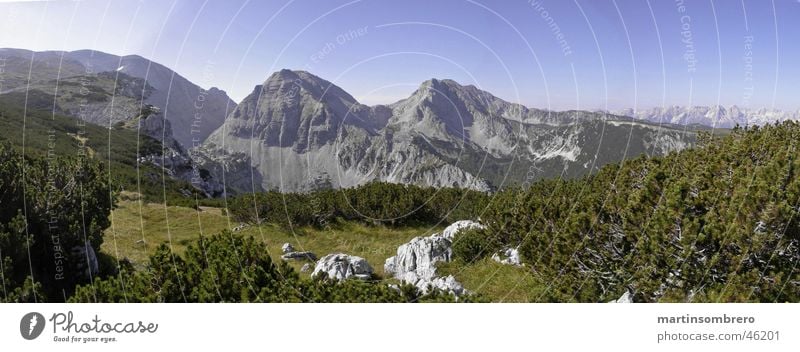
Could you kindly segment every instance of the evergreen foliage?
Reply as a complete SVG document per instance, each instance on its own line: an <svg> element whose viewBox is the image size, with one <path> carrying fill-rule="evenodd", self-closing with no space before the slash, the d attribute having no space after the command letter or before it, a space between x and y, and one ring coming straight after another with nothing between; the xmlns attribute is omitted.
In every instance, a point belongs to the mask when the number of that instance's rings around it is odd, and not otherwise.
<svg viewBox="0 0 800 352"><path fill-rule="evenodd" d="M304 279L285 262L274 264L267 254L266 246L250 237L239 236L226 231L220 234L201 239L196 246L191 246L183 257L177 256L164 244L150 257L150 262L145 271L122 270L118 275L80 287L72 298L72 302L385 302L455 302L454 296L438 291L423 295L412 285L403 285L396 290L383 283L364 282L357 280L338 282L324 278ZM467 302L480 300L479 296L460 299Z"/></svg>
<svg viewBox="0 0 800 352"><path fill-rule="evenodd" d="M735 130L721 138L703 137L700 147L656 158L642 157L602 168L597 174L578 180L550 180L537 183L525 191L505 191L494 198L482 218L489 231L509 245L522 244L521 253L525 262L540 279L551 284L543 301L594 301L615 299L627 290L635 293L636 301L793 301L800 301L800 230L798 226L798 207L800 199L800 180L798 176L797 144L800 139L800 125L792 121L779 125Z"/></svg>
<svg viewBox="0 0 800 352"><path fill-rule="evenodd" d="M2 274L3 298L8 301L40 301L61 300L70 295L75 285L88 282L93 278L74 274L85 270L87 260L75 251L86 245L97 252L103 240L103 230L109 226L109 215L115 195L109 192L109 185L102 165L77 158L24 158L10 147L0 143L0 248L0 259L2 263Z"/></svg>
<svg viewBox="0 0 800 352"><path fill-rule="evenodd" d="M490 200L488 195L480 192L453 188L438 189L430 187L375 182L354 188L335 190L320 190L304 194L298 193L281 193L274 191L239 196L230 200L228 204L230 213L237 221L249 223L274 223L286 226L300 226L309 225L321 227L339 220L360 221L370 224L382 224L392 226L404 226L422 224L450 223L459 220L475 218Z"/></svg>
<svg viewBox="0 0 800 352"><path fill-rule="evenodd" d="M488 228L461 232L453 248L457 263L474 262L506 246L519 246L526 268L536 281L548 284L537 295L538 301L591 302L614 300L627 290L634 293L635 301L762 302L800 301L800 223L800 180L797 176L800 124L788 121L779 125L735 130L721 138L702 137L700 146L658 158L643 157L604 167L596 174L579 179L538 181L525 189L509 189L491 195L470 191L375 183L352 189L319 191L306 194L263 193L238 197L230 201L230 213L242 222L324 226L330 222L342 220L395 225L448 223L460 219L478 219ZM3 301L144 302L391 302L454 301L452 296L437 291L426 296L407 284L396 291L384 283L303 278L285 263L274 263L267 254L266 246L255 238L225 232L198 240L181 256L164 245L152 253L144 269L136 270L124 260L119 263L99 251L115 195L104 165L83 158L22 156L15 148L0 144L0 267ZM98 255L101 269L99 277L88 279L79 275L81 258L73 258L73 248L89 244ZM54 258L60 250L66 256L62 269ZM72 274L56 281L60 269Z"/></svg>

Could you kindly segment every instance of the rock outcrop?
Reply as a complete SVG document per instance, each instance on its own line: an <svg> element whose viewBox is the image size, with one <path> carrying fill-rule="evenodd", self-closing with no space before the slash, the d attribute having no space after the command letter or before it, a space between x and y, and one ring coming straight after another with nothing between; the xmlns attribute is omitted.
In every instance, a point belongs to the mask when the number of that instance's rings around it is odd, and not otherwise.
<svg viewBox="0 0 800 352"><path fill-rule="evenodd" d="M292 244L288 243L284 243L281 247L282 254L281 257L284 260L307 260L312 262L317 260L317 256L313 252L307 251L296 251Z"/></svg>
<svg viewBox="0 0 800 352"><path fill-rule="evenodd" d="M633 303L633 295L630 291L626 291L621 297L616 300L609 301L608 303Z"/></svg>
<svg viewBox="0 0 800 352"><path fill-rule="evenodd" d="M373 273L373 269L364 258L340 253L334 253L322 257L317 263L311 276L315 277L323 273L327 274L328 278L340 281L353 278L357 279L366 280L370 279Z"/></svg>
<svg viewBox="0 0 800 352"><path fill-rule="evenodd" d="M222 195L224 191L223 184L209 175L207 171L203 172L193 160L188 152L173 136L173 131L170 121L165 118L159 108L147 105L141 112L139 116L139 129L141 133L157 140L162 143L162 153L146 155L139 158L139 163L148 163L163 168L168 176L191 183L197 189L204 192L207 197L216 197Z"/></svg>
<svg viewBox="0 0 800 352"><path fill-rule="evenodd" d="M518 248L505 248L499 252L492 255L492 259L497 262L508 265L521 266L523 265L521 261Z"/></svg>
<svg viewBox="0 0 800 352"><path fill-rule="evenodd" d="M436 264L440 262L449 262L452 258L452 242L459 231L469 228L481 228L480 223L465 220L456 222L447 227L441 234L436 234L426 237L417 237L405 244L399 246L396 255L387 259L384 265L384 272L400 280L414 285L426 294L430 288L437 288L458 295L466 293L466 289L451 276L438 277L436 271Z"/></svg>
<svg viewBox="0 0 800 352"><path fill-rule="evenodd" d="M302 260L317 261L317 256L313 252L307 251L293 251L286 253L282 254L281 258L284 260Z"/></svg>
<svg viewBox="0 0 800 352"><path fill-rule="evenodd" d="M442 233L442 236L452 241L457 233L465 229L470 229L474 228L476 229L480 229L484 228L484 226L474 221L468 220L461 220L453 223L444 229Z"/></svg>
<svg viewBox="0 0 800 352"><path fill-rule="evenodd" d="M413 283L421 279L429 280L435 277L436 270L435 265L438 262L449 262L452 258L452 241L439 234L435 234L428 237L417 237L399 247L396 256L387 259L384 266L384 270L387 274L391 274L395 277Z"/></svg>
<svg viewBox="0 0 800 352"><path fill-rule="evenodd" d="M428 282L428 286L434 289L438 289L444 292L449 292L456 296L460 296L467 293L467 290L451 275L444 277L437 277L432 280ZM421 291L427 292L427 287Z"/></svg>

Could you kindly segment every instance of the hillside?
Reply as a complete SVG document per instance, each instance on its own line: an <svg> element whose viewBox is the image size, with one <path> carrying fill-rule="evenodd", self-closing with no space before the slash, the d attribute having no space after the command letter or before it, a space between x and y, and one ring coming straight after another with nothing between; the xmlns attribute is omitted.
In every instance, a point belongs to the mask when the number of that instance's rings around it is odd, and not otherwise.
<svg viewBox="0 0 800 352"><path fill-rule="evenodd" d="M5 142L28 155L43 157L51 150L58 156L78 158L82 155L103 163L114 187L108 191L125 190L144 194L146 199L160 202L166 200L183 204L194 203L194 194L198 192L187 182L176 180L158 166L148 163L138 163L137 159L145 156L160 157L163 151L162 144L157 140L145 135L140 135L134 130L120 126L116 126L110 129L89 123L80 123L74 118L52 113L53 96L40 91L31 91L27 96L22 93L12 93L0 95L0 143ZM24 109L26 99L28 105L27 116Z"/></svg>
<svg viewBox="0 0 800 352"><path fill-rule="evenodd" d="M120 90L116 91L116 96L123 95L122 101L116 103L125 105L126 97L159 108L174 127L174 137L186 150L204 141L211 132L220 126L227 115L236 105L225 92L216 88L203 89L165 66L136 55L118 56L94 50L81 50L68 52L58 51L42 51L38 52L20 49L0 48L0 54L4 59L3 84L2 93L16 90L25 92L30 84L48 92L56 88L57 78L59 89L70 86L80 77L106 76L111 78L112 87L118 86ZM133 111L133 116L119 110L116 119L132 118L139 111ZM141 83L136 87L132 87L124 82L129 78L138 79ZM122 89L127 89L127 94L120 94Z"/></svg>
<svg viewBox="0 0 800 352"><path fill-rule="evenodd" d="M548 180L536 183L529 189L499 193L480 216L487 226L485 242L497 246L518 246L523 259L541 282L552 283L539 299L550 301L572 301L611 300L627 291L638 301L718 302L737 301L797 301L800 297L800 224L799 220L800 184L796 143L800 137L800 124L788 122L759 128L735 129L725 137L714 139L707 135L701 137L700 147L655 158L640 158L606 166L595 175L577 180ZM479 252L473 259L477 260L488 254Z"/></svg>

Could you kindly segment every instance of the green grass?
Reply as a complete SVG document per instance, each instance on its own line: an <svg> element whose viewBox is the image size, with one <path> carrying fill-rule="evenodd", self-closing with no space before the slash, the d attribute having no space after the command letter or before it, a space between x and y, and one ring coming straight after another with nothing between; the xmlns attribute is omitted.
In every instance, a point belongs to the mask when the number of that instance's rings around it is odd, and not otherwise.
<svg viewBox="0 0 800 352"><path fill-rule="evenodd" d="M125 193L118 208L113 211L113 226L106 230L102 251L118 258L128 258L136 267L143 268L149 256L159 244L168 244L177 254L182 254L190 244L195 243L201 234L209 236L239 224L232 221L229 223L222 208L201 207L199 211L192 208L140 202L136 199L136 195ZM355 222L341 222L324 229L301 227L290 230L271 224L247 227L239 232L260 240L267 245L269 255L276 261L280 261L281 247L284 243L291 243L296 250L311 251L319 257L338 252L364 257L370 264L378 276L384 278L383 264L387 258L396 254L397 247L418 236L427 236L443 228L414 227L398 228L370 226ZM440 275L452 274L470 291L478 293L494 302L527 302L540 300L546 286L526 269L500 264L487 258L474 263L466 264L460 261L439 264ZM305 261L289 261L290 265L299 271ZM386 278L389 283L395 280ZM301 273L305 276L311 273Z"/></svg>
<svg viewBox="0 0 800 352"><path fill-rule="evenodd" d="M121 259L126 257L138 267L142 267L146 262L148 256L161 244L169 244L176 253L183 253L188 245L195 242L201 234L208 236L219 233L230 226L234 227L239 224L233 222L229 223L221 208L200 207L200 211L186 207L170 206L166 207L162 204L139 202L133 194L122 194L124 199L113 212L113 224L105 233L102 251ZM247 227L239 233L262 240L267 246L270 256L278 261L281 254L281 246L285 243L290 243L299 251L310 251L321 257L327 254L339 252L364 257L373 267L376 274L382 276L385 259L395 254L398 246L417 236L426 235L442 229L423 227L391 228L378 226L369 226L352 222L336 223L325 229L302 227L291 230L270 224ZM300 269L304 263L300 261L290 261L293 267Z"/></svg>
<svg viewBox="0 0 800 352"><path fill-rule="evenodd" d="M162 201L165 197L170 204L190 204L194 202L194 198L183 196L196 190L188 183L164 176L161 169L148 164L141 164L139 174L136 169L137 147L140 155L159 154L162 149L161 143L154 139L144 135L137 136L137 131L123 128L108 128L88 123L81 126L76 118L68 117L52 113L53 96L33 89L27 97L19 92L0 95L0 143L8 143L19 150L23 150L23 134L25 155L44 156L51 150L60 156L77 157L84 146L86 155L104 164L115 186L127 191L140 191L149 201ZM27 98L28 109L26 116L24 108Z"/></svg>
<svg viewBox="0 0 800 352"><path fill-rule="evenodd" d="M437 270L440 275L452 275L468 290L482 295L493 302L537 302L542 300L542 292L547 289L547 284L537 279L534 274L524 267L517 267L498 263L489 258L485 258L474 263L466 264L460 261L439 264Z"/></svg>
<svg viewBox="0 0 800 352"><path fill-rule="evenodd" d="M270 255L275 259L279 259L282 243L291 243L297 251L310 251L321 257L328 254L340 252L365 258L378 276L384 277L383 264L387 258L395 255L398 247L415 237L432 233L430 229L426 227L391 228L379 226L368 226L353 222L344 222L331 226L326 229L318 229L311 227L303 227L292 230L282 229L273 225L266 225L247 228L241 232L261 239L267 244ZM296 261L291 261L292 266L298 269L305 263ZM437 228L433 231L442 230Z"/></svg>
<svg viewBox="0 0 800 352"><path fill-rule="evenodd" d="M220 208L200 207L200 211L192 208L175 206L166 206L162 204L141 202L137 200L121 200L112 214L112 225L105 231L103 244L101 250L120 259L127 258L138 267L142 266L157 247L162 244L171 245L172 249L178 253L183 253L188 244L194 241L202 234L208 236L219 233L228 227L227 221ZM123 193L122 198L134 199L138 198L135 194Z"/></svg>

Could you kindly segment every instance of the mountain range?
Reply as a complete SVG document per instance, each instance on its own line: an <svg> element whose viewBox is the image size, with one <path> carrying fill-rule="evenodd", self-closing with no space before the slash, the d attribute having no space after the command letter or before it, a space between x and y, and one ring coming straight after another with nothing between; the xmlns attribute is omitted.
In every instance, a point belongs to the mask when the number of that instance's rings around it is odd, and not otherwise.
<svg viewBox="0 0 800 352"><path fill-rule="evenodd" d="M665 123L679 125L700 125L718 128L732 128L736 126L759 126L789 120L800 120L800 111L786 111L763 108L754 109L735 106L726 107L719 105L714 106L676 106L658 107L640 110L626 109L614 112L615 114L634 118L655 123Z"/></svg>
<svg viewBox="0 0 800 352"><path fill-rule="evenodd" d="M272 74L237 105L222 89L203 89L164 66L138 56L117 56L91 50L34 52L16 49L0 49L5 64L0 94L34 96L40 99L15 99L57 113L78 118L100 126L131 129L162 142L163 152L138 156L138 161L165 169L165 174L193 184L208 196L275 189L286 192L303 192L321 188L347 188L374 181L441 187L457 187L488 191L554 177L572 178L589 174L606 164L643 155L661 155L693 145L698 130L706 129L640 121L624 115L584 111L552 111L527 107L501 99L488 92L447 79L425 80L408 98L386 105L366 106L343 89L306 71L281 70Z"/></svg>
<svg viewBox="0 0 800 352"><path fill-rule="evenodd" d="M557 112L530 108L505 101L472 85L462 85L452 80L432 79L423 82L410 97L388 105L369 106L362 104L341 88L306 71L280 70L256 87L231 113L220 128L213 132L198 151L200 163L218 178L226 177L226 185L240 191L275 189L283 191L306 191L323 187L346 188L374 181L436 186L460 187L486 191L549 177L576 177L588 174L602 165L645 154L660 155L692 145L697 131L637 121L628 117L584 111ZM235 161L222 166L218 160Z"/></svg>
<svg viewBox="0 0 800 352"><path fill-rule="evenodd" d="M173 137L186 149L205 140L207 136L221 125L228 113L236 107L236 103L229 98L225 92L217 88L203 89L165 66L137 55L119 56L92 50L34 52L29 50L0 48L0 57L4 58L4 69L1 93L20 91L39 90L52 93L59 89L59 101L55 106L58 111L72 115L81 114L80 118L105 127L128 118L139 113L139 108L145 104L159 108L162 115L172 126ZM79 95L90 98L83 111L79 111L77 104ZM80 83L80 79L88 79L89 82ZM83 94L87 90L95 95Z"/></svg>

